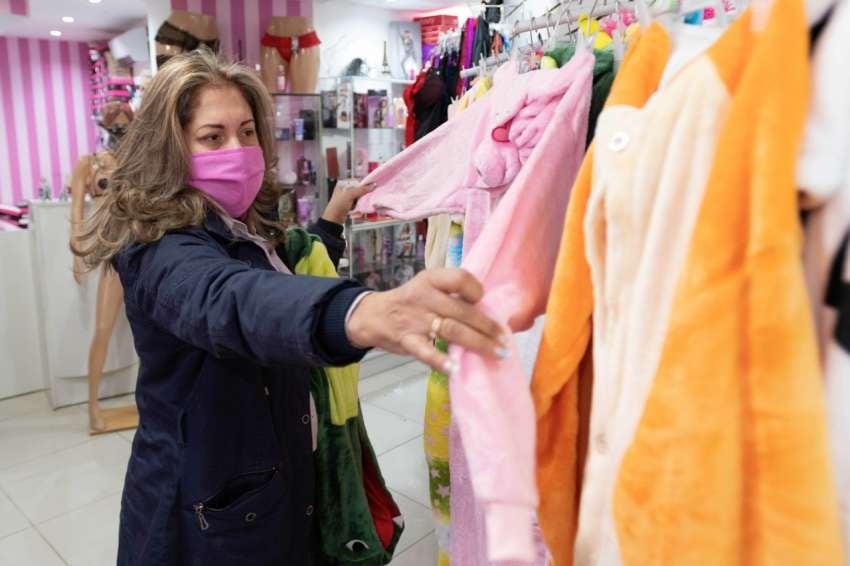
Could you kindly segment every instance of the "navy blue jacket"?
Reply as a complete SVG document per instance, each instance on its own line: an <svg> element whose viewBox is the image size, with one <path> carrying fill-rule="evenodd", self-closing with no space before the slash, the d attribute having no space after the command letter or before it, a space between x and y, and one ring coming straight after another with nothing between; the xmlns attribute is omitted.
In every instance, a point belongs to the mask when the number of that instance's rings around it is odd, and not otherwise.
<svg viewBox="0 0 850 566"><path fill-rule="evenodd" d="M140 362L136 395L140 419L127 472L121 508L118 565L123 566L308 565L312 563L314 486L309 388L311 367L345 365L360 360L365 352L352 347L345 336L344 318L350 304L364 289L352 281L289 275L275 272L257 244L234 239L219 217L211 215L204 227L170 232L155 244L131 246L114 261L124 287L126 308ZM344 248L341 226L321 221L310 230L322 238L336 264Z"/></svg>

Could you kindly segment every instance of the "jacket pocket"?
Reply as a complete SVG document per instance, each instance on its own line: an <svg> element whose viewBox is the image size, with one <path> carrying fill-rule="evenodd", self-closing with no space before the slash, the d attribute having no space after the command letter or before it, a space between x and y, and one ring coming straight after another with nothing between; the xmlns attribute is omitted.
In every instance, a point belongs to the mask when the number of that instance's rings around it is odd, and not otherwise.
<svg viewBox="0 0 850 566"><path fill-rule="evenodd" d="M219 492L203 501L194 504L193 509L197 518L198 527L203 531L220 532L254 523L275 509L283 496L283 485L278 468L274 467L266 470L241 474L230 479Z"/></svg>
<svg viewBox="0 0 850 566"><path fill-rule="evenodd" d="M230 479L217 494L193 504L191 509L186 509L184 513L191 516L194 532L190 537L197 546L189 554L198 564L257 565L284 564L283 555L287 543L281 539L286 532L286 513L288 496L282 474L278 467L265 470L241 474Z"/></svg>

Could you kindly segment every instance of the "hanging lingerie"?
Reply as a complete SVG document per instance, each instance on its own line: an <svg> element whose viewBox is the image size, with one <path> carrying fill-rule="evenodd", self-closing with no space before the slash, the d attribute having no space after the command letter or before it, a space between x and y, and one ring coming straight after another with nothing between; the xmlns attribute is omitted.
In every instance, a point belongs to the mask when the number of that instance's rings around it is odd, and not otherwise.
<svg viewBox="0 0 850 566"><path fill-rule="evenodd" d="M283 36L276 36L266 33L261 41L262 46L272 48L276 48L281 58L288 63L292 60L292 55L300 49L304 49L318 46L322 43L314 30L301 35L293 37Z"/></svg>
<svg viewBox="0 0 850 566"><path fill-rule="evenodd" d="M166 21L160 27L156 36L155 41L162 44L180 48L184 52L189 52L199 48L204 45L211 49L213 52L218 53L220 44L218 39L201 40L192 34ZM157 63L158 67L163 65L172 55L162 54L157 56Z"/></svg>

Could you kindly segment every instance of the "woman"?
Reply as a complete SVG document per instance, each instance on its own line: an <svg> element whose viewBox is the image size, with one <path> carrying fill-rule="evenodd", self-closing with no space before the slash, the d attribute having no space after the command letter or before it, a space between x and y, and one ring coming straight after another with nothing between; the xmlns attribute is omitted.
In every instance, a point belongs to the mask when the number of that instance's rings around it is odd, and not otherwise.
<svg viewBox="0 0 850 566"><path fill-rule="evenodd" d="M127 473L122 504L118 563L123 565L310 564L313 558L311 517L314 499L310 367L343 366L360 360L369 347L412 355L434 367L451 372L451 362L431 345L435 335L489 356L504 356L500 328L473 306L483 293L478 283L461 270L427 271L397 290L373 294L350 280L289 275L295 268L281 261L284 232L277 222L271 99L259 78L246 67L223 64L207 51L176 56L151 80L142 105L119 150L108 193L87 221L75 251L91 269L105 263L115 268L125 289L125 304L141 363L136 395L141 418ZM320 236L335 263L344 249L341 226L353 202L366 188L336 191L321 221L310 230ZM245 516L230 507L243 495L261 500L262 510Z"/></svg>

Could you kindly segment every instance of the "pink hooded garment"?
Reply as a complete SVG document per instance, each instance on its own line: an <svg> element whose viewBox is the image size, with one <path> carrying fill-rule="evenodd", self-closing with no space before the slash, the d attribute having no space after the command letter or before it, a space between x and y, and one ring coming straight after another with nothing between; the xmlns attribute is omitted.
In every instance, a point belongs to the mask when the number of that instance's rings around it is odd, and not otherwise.
<svg viewBox="0 0 850 566"><path fill-rule="evenodd" d="M542 108L532 103L523 106L530 112L518 112L511 126L511 138L522 139L522 134L514 131L523 119L537 141L525 159L523 166L489 219L461 265L481 281L486 293L479 307L513 332L526 331L545 310L571 187L584 155L594 60L590 53L579 53L557 73L570 84L561 98ZM449 352L460 368L449 380L453 422L457 424L462 439L476 502L483 511L488 561L530 563L536 559L533 528L538 498L535 480L535 415L531 396L515 345L510 360L491 361L452 346ZM465 540L475 540L464 535L464 526L453 519L452 558L471 555L464 550ZM457 566L470 566L472 562L459 561Z"/></svg>
<svg viewBox="0 0 850 566"><path fill-rule="evenodd" d="M592 53L580 52L564 67L518 75L510 63L498 69L492 90L464 112L413 145L364 179L378 184L377 189L359 200L358 212L380 212L401 219L418 219L441 213L463 214L468 203L482 209L481 188L500 200L465 257L462 266L478 278L486 289L480 308L513 332L527 329L545 309L571 187L584 155L594 61ZM449 378L453 423L460 431L473 498L452 483L452 562L458 566L475 566L492 562L526 564L537 561L533 527L538 498L535 482L535 414L528 385L514 345L511 359L496 363L452 347L449 354L459 363L459 371ZM469 512L455 516L455 499ZM483 526L484 541L477 540Z"/></svg>
<svg viewBox="0 0 850 566"><path fill-rule="evenodd" d="M465 111L394 157L367 177L364 183L376 183L377 189L358 200L356 211L363 213L380 213L401 219L416 220L443 213L464 214L469 191L473 189L487 189L496 199L513 182L539 142L560 101L568 91L573 91L576 77L584 71L572 62L562 68L518 75L512 62L505 64L496 72L493 89Z"/></svg>

